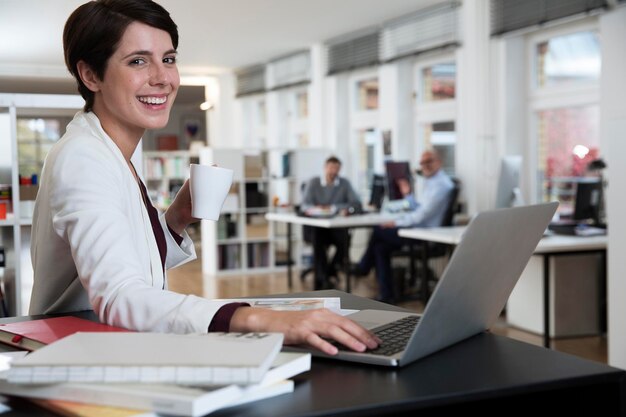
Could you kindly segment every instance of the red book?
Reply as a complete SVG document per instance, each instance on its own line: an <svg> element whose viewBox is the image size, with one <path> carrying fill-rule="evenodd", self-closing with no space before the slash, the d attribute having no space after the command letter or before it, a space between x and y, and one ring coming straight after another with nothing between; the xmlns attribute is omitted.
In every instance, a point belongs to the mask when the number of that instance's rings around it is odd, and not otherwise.
<svg viewBox="0 0 626 417"><path fill-rule="evenodd" d="M77 332L111 332L130 331L122 328L99 323L71 316L65 316L59 317L0 324L0 342L22 349L31 351L36 350L46 345Z"/></svg>

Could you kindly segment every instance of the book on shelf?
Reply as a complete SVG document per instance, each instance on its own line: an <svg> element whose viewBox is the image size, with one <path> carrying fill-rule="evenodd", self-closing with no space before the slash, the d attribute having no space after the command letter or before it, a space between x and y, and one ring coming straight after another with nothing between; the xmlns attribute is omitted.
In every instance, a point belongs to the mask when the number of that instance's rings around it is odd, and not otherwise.
<svg viewBox="0 0 626 417"><path fill-rule="evenodd" d="M94 333L78 332L37 350L23 358L13 362L6 376L10 382L29 384L61 382L125 382L193 384L250 384L260 382L282 346L283 335L279 333L239 333L177 334L124 332Z"/></svg>
<svg viewBox="0 0 626 417"><path fill-rule="evenodd" d="M235 243L236 244L228 244L218 245L218 264L220 270L233 269L239 269L241 265L240 245Z"/></svg>
<svg viewBox="0 0 626 417"><path fill-rule="evenodd" d="M205 387L183 386L160 384L114 384L92 383L66 383L31 385L10 384L0 373L0 394L54 401L69 401L90 404L94 407L98 405L128 409L149 411L171 415L190 416L204 415L219 409L242 404L294 391L293 381L288 379L311 369L311 355L307 353L280 352L260 383L246 386L234 385ZM69 408L81 408L76 405L68 404Z"/></svg>
<svg viewBox="0 0 626 417"><path fill-rule="evenodd" d="M247 247L248 253L248 267L251 268L269 267L269 244L266 242L256 242L254 243L249 243Z"/></svg>
<svg viewBox="0 0 626 417"><path fill-rule="evenodd" d="M31 351L36 350L65 337L78 332L129 332L129 330L92 321L71 316L59 317L0 324L0 342L22 349Z"/></svg>

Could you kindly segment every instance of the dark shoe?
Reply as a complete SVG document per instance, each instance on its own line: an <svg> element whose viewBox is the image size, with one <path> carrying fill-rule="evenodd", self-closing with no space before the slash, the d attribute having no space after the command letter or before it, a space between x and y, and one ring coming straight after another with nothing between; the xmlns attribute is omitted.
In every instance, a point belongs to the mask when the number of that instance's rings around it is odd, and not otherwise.
<svg viewBox="0 0 626 417"><path fill-rule="evenodd" d="M338 269L333 266L327 270L327 276L329 277L333 277L337 278L339 276Z"/></svg>

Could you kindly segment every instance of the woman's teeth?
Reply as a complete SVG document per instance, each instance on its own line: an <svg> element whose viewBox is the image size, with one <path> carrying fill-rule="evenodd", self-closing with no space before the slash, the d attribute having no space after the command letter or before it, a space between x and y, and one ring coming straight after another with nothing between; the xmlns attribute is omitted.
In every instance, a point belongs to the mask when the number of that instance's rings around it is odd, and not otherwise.
<svg viewBox="0 0 626 417"><path fill-rule="evenodd" d="M153 104L157 105L159 104L163 104L167 101L167 97L139 97L139 101L140 101L147 104Z"/></svg>

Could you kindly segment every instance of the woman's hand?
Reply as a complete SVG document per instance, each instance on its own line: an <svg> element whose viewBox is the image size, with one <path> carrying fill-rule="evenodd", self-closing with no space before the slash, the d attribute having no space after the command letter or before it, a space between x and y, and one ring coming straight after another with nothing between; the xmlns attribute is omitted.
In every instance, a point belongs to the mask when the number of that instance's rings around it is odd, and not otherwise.
<svg viewBox="0 0 626 417"><path fill-rule="evenodd" d="M278 332L284 334L284 344L307 344L329 355L334 355L338 353L338 348L325 339L332 339L357 352L362 352L368 349L374 349L379 345L380 341L377 337L350 319L336 314L327 309L319 309L303 311L277 311L268 309L248 307L240 307L235 312L231 320L230 331L239 332Z"/></svg>
<svg viewBox="0 0 626 417"><path fill-rule="evenodd" d="M177 234L182 235L186 227L192 223L200 220L191 216L192 208L191 197L189 183L187 179L176 195L174 200L167 210L165 214L166 221L169 227L173 229Z"/></svg>

